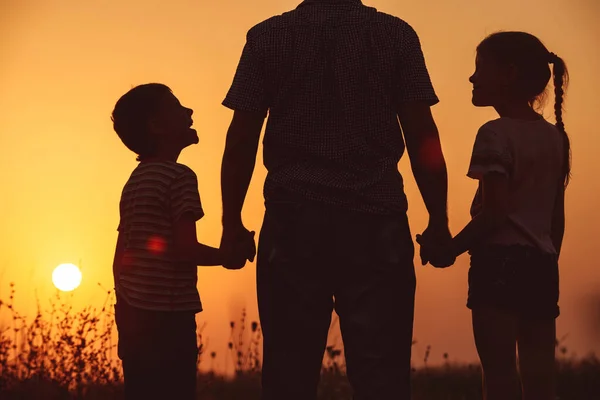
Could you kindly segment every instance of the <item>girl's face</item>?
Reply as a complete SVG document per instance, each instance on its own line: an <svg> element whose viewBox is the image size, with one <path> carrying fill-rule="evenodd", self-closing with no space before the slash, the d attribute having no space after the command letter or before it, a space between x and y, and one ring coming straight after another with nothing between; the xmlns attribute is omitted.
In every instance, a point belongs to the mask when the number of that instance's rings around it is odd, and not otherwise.
<svg viewBox="0 0 600 400"><path fill-rule="evenodd" d="M468 79L473 85L472 98L472 102L476 107L497 106L504 104L509 98L509 90L513 76L513 68L500 66L488 57L482 57L479 53L476 58L476 68L474 74Z"/></svg>

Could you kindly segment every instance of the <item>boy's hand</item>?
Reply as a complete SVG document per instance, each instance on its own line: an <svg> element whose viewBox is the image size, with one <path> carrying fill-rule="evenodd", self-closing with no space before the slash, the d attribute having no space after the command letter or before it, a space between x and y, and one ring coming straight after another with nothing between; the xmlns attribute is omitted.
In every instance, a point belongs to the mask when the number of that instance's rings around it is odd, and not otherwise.
<svg viewBox="0 0 600 400"><path fill-rule="evenodd" d="M223 254L223 266L227 269L237 270L243 268L247 260L253 261L256 254L256 247L254 239L255 235L255 231L248 231L243 225L235 228L224 228L220 248Z"/></svg>
<svg viewBox="0 0 600 400"><path fill-rule="evenodd" d="M234 270L243 268L248 260L253 261L256 251L256 249L254 240L255 232L251 231L246 233L250 234L248 235L241 236L239 241L233 244L233 247L229 253L225 255L225 261L223 265L226 269L232 269Z"/></svg>

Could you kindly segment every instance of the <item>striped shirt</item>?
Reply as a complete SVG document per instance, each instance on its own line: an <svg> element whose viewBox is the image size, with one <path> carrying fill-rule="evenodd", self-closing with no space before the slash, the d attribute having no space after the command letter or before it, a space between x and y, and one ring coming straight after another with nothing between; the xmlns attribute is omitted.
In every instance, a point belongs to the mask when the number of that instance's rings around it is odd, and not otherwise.
<svg viewBox="0 0 600 400"><path fill-rule="evenodd" d="M120 203L120 223L118 229L124 245L123 257L115 274L115 290L131 306L143 309L157 311L189 311L200 312L202 308L197 287L197 266L190 263L176 262L173 250L173 223L185 214L189 214L197 221L204 216L199 196L197 177L189 167L175 162L160 162L141 162L133 172L124 187Z"/></svg>
<svg viewBox="0 0 600 400"><path fill-rule="evenodd" d="M364 5L358 0L305 0L294 10L269 19L250 29L232 85L223 103L226 107L236 110L269 113L263 145L265 165L268 171L264 189L265 200L292 199L317 201L355 210L381 214L404 213L407 207L402 178L398 170L398 163L404 152L405 147L397 116L397 105L403 102L424 102L430 105L437 103L438 99L431 83L418 36L409 23Z"/></svg>

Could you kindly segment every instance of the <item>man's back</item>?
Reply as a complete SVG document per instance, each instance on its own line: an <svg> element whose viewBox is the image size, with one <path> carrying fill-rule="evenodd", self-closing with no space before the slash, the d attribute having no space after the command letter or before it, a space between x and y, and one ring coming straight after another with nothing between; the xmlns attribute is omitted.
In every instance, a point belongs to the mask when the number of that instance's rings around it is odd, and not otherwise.
<svg viewBox="0 0 600 400"><path fill-rule="evenodd" d="M307 199L367 212L394 213L407 211L401 176L397 170L397 164L404 151L404 144L397 118L397 105L403 102L422 101L432 105L438 101L431 85L417 35L409 25L401 20L365 6L356 0L338 1L304 1L296 10L262 22L249 31L247 42L234 83L224 103L227 107L245 111L270 110L264 143L264 162L269 172L265 185L266 201L282 197Z"/></svg>

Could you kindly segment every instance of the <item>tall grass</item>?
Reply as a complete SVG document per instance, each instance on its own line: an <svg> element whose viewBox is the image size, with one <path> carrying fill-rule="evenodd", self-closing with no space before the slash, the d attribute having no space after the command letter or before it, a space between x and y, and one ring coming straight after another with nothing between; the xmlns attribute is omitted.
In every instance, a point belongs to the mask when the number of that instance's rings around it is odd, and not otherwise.
<svg viewBox="0 0 600 400"><path fill-rule="evenodd" d="M120 363L111 356L115 344L113 338L114 318L111 305L112 296L108 292L103 307L99 310L91 307L75 312L69 299L57 294L48 304L46 311L38 301L37 312L33 319L29 320L14 308L15 284L11 284L8 302L3 302L0 298L0 312L7 308L10 313L9 324L0 327L0 393L20 392L25 395L43 391L45 398L85 397L92 387L106 389L114 382L119 382L122 378Z"/></svg>
<svg viewBox="0 0 600 400"><path fill-rule="evenodd" d="M9 321L0 327L0 399L122 399L122 380L121 363L115 356L116 343L113 307L114 297L112 292L106 290L106 299L101 309L89 307L76 311L72 307L71 296L57 293L44 307L38 300L37 314L32 318L23 317L14 307L15 287L11 283L8 301L0 300L0 320ZM239 321L230 322L230 335L226 355L209 352L205 344L201 328L198 333L199 351L198 363L208 363L198 377L198 398L208 400L258 400L260 396L261 345L262 333L258 322L248 321L245 311ZM413 370L413 400L481 400L481 373L478 365L462 365L451 363L444 353L445 365L430 367L427 362L433 348L428 345L424 360L424 367ZM594 356L578 360L571 358L563 341L557 341L559 376L558 387L560 400L600 400L600 361ZM319 392L319 400L352 399L351 388L346 378L342 348L332 345L326 349ZM215 360L224 358L235 369L234 377L221 376L214 371Z"/></svg>

